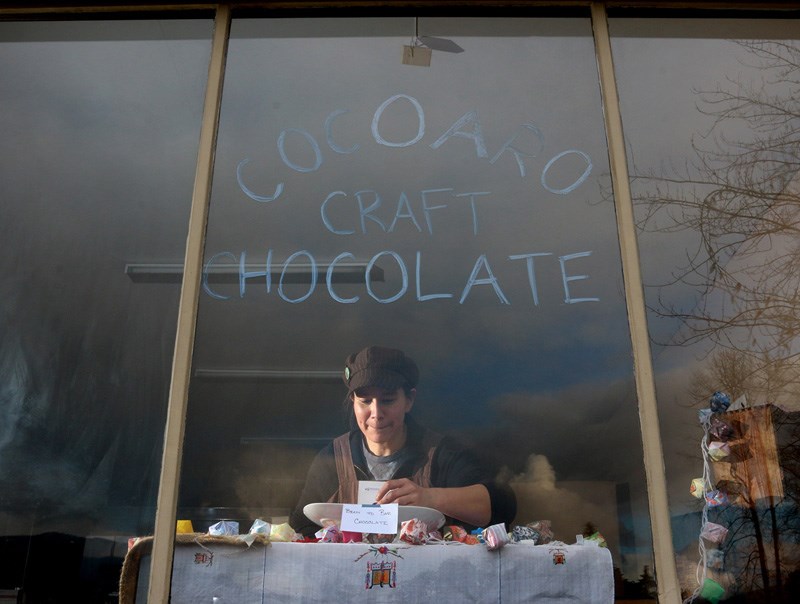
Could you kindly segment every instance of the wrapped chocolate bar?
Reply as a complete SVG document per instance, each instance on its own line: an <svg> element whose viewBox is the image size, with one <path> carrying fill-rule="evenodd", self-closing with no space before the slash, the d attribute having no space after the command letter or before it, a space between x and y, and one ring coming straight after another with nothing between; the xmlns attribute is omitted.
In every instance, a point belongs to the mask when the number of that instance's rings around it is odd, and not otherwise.
<svg viewBox="0 0 800 604"><path fill-rule="evenodd" d="M725 458L729 456L731 451L730 447L727 443L716 441L714 441L708 444L708 453L709 457L714 461L720 461Z"/></svg>
<svg viewBox="0 0 800 604"><path fill-rule="evenodd" d="M401 523L399 535L400 540L413 545L422 545L425 543L428 533L427 524L418 519L413 518Z"/></svg>
<svg viewBox="0 0 800 604"><path fill-rule="evenodd" d="M483 540L486 545L488 550L494 550L499 549L511 541L508 533L503 523L499 523L488 527L482 531Z"/></svg>
<svg viewBox="0 0 800 604"><path fill-rule="evenodd" d="M554 538L550 520L539 520L527 524L526 526L539 532L540 537L539 544L544 544L552 542Z"/></svg>
<svg viewBox="0 0 800 604"><path fill-rule="evenodd" d="M215 536L237 536L239 533L239 524L237 521L229 520L222 520L208 527L208 534Z"/></svg>
<svg viewBox="0 0 800 604"><path fill-rule="evenodd" d="M540 535L538 531L528 526L520 526L518 525L513 527L511 535L512 540L517 543L522 542L532 542L533 545L537 544L540 538Z"/></svg>
<svg viewBox="0 0 800 604"><path fill-rule="evenodd" d="M709 402L711 410L715 413L719 413L727 411L730 405L730 399L728 395L722 392L716 391L718 392L714 392Z"/></svg>

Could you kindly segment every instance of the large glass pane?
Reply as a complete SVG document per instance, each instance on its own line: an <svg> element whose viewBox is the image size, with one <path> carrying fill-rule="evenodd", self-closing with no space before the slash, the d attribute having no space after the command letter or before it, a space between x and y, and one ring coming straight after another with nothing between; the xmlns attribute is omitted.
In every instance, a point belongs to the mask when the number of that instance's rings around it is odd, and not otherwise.
<svg viewBox="0 0 800 604"><path fill-rule="evenodd" d="M245 533L255 518L285 522L297 502L312 457L347 427L342 410L344 358L372 343L402 349L415 359L422 373L412 414L419 423L465 442L517 492L516 526L550 519L556 538L574 544L577 534L600 532L609 544L619 573L619 593L653 594L652 556L637 414L613 205L608 198L608 162L589 19L420 19L419 34L436 37L429 67L403 63L403 51L415 34L415 19L233 21L206 249L206 282L201 298L186 434L180 513L202 531L219 519L237 519Z"/></svg>
<svg viewBox="0 0 800 604"><path fill-rule="evenodd" d="M735 602L783 602L797 599L798 559L798 400L798 203L800 52L796 20L616 20L611 27L639 230L669 490L674 542L683 594L711 595Z"/></svg>
<svg viewBox="0 0 800 604"><path fill-rule="evenodd" d="M3 597L28 602L113 602L129 537L152 534L180 280L210 44L211 22L169 21L96 22L0 23L0 183L0 334L0 588ZM179 265L169 275L157 267L172 263Z"/></svg>

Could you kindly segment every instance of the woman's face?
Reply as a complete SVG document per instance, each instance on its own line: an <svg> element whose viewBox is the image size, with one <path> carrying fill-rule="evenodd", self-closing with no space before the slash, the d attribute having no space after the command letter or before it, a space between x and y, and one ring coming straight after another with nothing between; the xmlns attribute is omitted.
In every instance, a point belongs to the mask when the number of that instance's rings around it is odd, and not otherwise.
<svg viewBox="0 0 800 604"><path fill-rule="evenodd" d="M358 426L365 438L368 446L373 453L379 455L388 455L400 449L405 443L405 433L404 416L412 409L415 393L414 389L408 396L404 389L390 390L378 387L366 387L353 393L353 406L355 418Z"/></svg>

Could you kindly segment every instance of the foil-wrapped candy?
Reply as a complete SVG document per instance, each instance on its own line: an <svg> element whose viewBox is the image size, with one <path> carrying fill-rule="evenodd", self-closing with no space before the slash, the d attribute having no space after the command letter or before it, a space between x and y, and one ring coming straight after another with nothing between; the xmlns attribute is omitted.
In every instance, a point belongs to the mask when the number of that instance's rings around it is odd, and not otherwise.
<svg viewBox="0 0 800 604"><path fill-rule="evenodd" d="M451 541L466 542L468 535L467 531L462 527L458 525L449 525L442 528L443 539L446 541Z"/></svg>
<svg viewBox="0 0 800 604"><path fill-rule="evenodd" d="M708 568L717 569L722 569L724 565L724 551L717 549L710 549L706 551L706 564Z"/></svg>
<svg viewBox="0 0 800 604"><path fill-rule="evenodd" d="M343 539L342 534L338 527L335 525L329 525L322 528L315 533L315 536L319 542L328 543L341 543Z"/></svg>
<svg viewBox="0 0 800 604"><path fill-rule="evenodd" d="M208 527L208 534L215 536L238 536L239 532L239 525L238 521L228 520L222 520Z"/></svg>
<svg viewBox="0 0 800 604"><path fill-rule="evenodd" d="M488 527L482 531L483 540L486 545L488 550L496 550L511 542L511 539L503 523L499 523Z"/></svg>
<svg viewBox="0 0 800 604"><path fill-rule="evenodd" d="M724 588L717 582L709 578L705 578L700 590L699 595L711 604L718 604L725 592Z"/></svg>
<svg viewBox="0 0 800 604"><path fill-rule="evenodd" d="M729 456L731 452L730 445L724 442L714 441L708 444L708 456L714 461L720 461Z"/></svg>
<svg viewBox="0 0 800 604"><path fill-rule="evenodd" d="M554 535L551 526L551 520L539 520L527 524L526 526L535 530L539 533L540 537L539 544L546 544L552 542L554 539Z"/></svg>
<svg viewBox="0 0 800 604"><path fill-rule="evenodd" d="M708 432L714 441L727 441L734 437L735 433L734 429L727 423L716 417L712 417L710 421Z"/></svg>
<svg viewBox="0 0 800 604"><path fill-rule="evenodd" d="M715 507L729 503L728 502L727 494L719 490L710 490L705 495L705 500L708 506Z"/></svg>
<svg viewBox="0 0 800 604"><path fill-rule="evenodd" d="M584 541L587 541L595 543L600 547L607 547L607 542L603 536L600 532L596 532L588 536L584 537Z"/></svg>
<svg viewBox="0 0 800 604"><path fill-rule="evenodd" d="M426 523L416 518L413 518L401 523L399 535L400 540L413 545L422 545L427 541L428 529Z"/></svg>
<svg viewBox="0 0 800 604"><path fill-rule="evenodd" d="M520 526L518 525L513 527L511 535L512 540L517 543L524 541L532 541L534 545L539 541L540 535L538 531L527 526Z"/></svg>
<svg viewBox="0 0 800 604"><path fill-rule="evenodd" d="M725 412L729 407L731 403L729 396L722 392L718 391L714 392L709 401L711 410L716 413Z"/></svg>
<svg viewBox="0 0 800 604"><path fill-rule="evenodd" d="M691 494L698 499L702 499L705 494L705 484L703 478L694 478L691 483L689 490L690 494Z"/></svg>
<svg viewBox="0 0 800 604"><path fill-rule="evenodd" d="M719 544L725 539L728 533L728 529L721 525L710 522L706 522L701 531L700 536L708 541Z"/></svg>
<svg viewBox="0 0 800 604"><path fill-rule="evenodd" d="M296 533L288 523L281 523L283 524L272 525L270 532L270 540L276 542L290 542L295 541Z"/></svg>
<svg viewBox="0 0 800 604"><path fill-rule="evenodd" d="M255 534L270 535L271 531L271 523L265 521L261 519L255 519L249 530L249 534Z"/></svg>

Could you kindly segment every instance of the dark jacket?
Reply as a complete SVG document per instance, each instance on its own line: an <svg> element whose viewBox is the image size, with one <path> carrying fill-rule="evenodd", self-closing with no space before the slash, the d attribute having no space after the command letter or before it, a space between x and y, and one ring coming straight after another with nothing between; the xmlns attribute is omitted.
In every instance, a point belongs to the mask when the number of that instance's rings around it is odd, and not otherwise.
<svg viewBox="0 0 800 604"><path fill-rule="evenodd" d="M443 437L436 448L432 461L431 476L431 486L440 488L459 487L481 484L486 487L490 495L492 514L490 525L505 522L508 529L516 513L516 501L513 491L507 486L496 483L492 476L471 453L460 447L451 438ZM289 521L294 530L306 536L312 535L320 528L304 515L303 508L308 503L329 502L339 489L333 446L330 444L317 454L310 467L302 493ZM426 462L426 456L422 445L426 430L407 416L408 435L406 446L411 449L412 455L395 473L394 478L409 478ZM359 429L349 433L350 446L355 472L359 480L374 480L368 469L362 447L363 438ZM465 524L448 518L448 523ZM464 525L468 529L475 528Z"/></svg>

